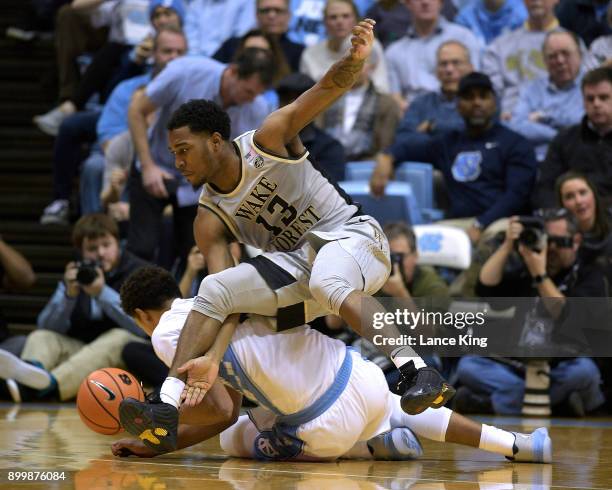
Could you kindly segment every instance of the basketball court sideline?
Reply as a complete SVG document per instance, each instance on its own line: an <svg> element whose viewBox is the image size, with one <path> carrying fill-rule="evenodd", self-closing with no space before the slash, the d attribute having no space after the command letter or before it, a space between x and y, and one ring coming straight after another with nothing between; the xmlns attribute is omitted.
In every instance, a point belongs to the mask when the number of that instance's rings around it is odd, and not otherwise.
<svg viewBox="0 0 612 490"><path fill-rule="evenodd" d="M549 427L554 446L553 465L509 463L495 455L474 449L422 440L425 454L419 461L410 462L341 461L334 463L299 463L285 462L269 463L227 458L220 449L217 438L189 449L154 459L114 458L110 451L110 443L126 435L105 436L94 433L82 423L73 404L32 404L22 405L0 404L0 489L57 489L72 488L81 490L116 489L169 490L185 488L234 489L393 489L453 490L552 489L612 489L612 419L573 420L557 419L478 418L483 422L514 430L529 431L544 424Z"/></svg>

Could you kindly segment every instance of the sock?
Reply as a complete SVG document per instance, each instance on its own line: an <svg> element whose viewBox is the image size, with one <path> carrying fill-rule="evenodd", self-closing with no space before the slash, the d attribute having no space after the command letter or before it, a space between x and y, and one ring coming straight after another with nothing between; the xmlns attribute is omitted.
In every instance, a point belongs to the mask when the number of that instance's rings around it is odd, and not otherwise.
<svg viewBox="0 0 612 490"><path fill-rule="evenodd" d="M398 368L411 361L413 362L416 369L420 369L427 366L421 357L417 356L413 349L406 347L400 347L392 352L390 357L395 366ZM406 354L411 354L414 356L401 356L402 351L407 351Z"/></svg>
<svg viewBox="0 0 612 490"><path fill-rule="evenodd" d="M172 405L178 409L180 405L180 400L181 394L185 387L185 383L177 378L171 377L167 377L162 386L160 392L160 397L162 402Z"/></svg>
<svg viewBox="0 0 612 490"><path fill-rule="evenodd" d="M15 379L17 382L34 389L38 390L47 388L51 382L51 376L49 372L42 368L22 360L6 350L0 349L0 377L4 379Z"/></svg>
<svg viewBox="0 0 612 490"><path fill-rule="evenodd" d="M390 423L392 428L402 427L406 427L413 431L416 435L432 440L440 442L445 442L446 433L452 413L450 409L443 407L436 409L429 408L417 415L407 415L401 408L401 397L391 393L391 412Z"/></svg>
<svg viewBox="0 0 612 490"><path fill-rule="evenodd" d="M491 426L484 424L482 424L481 436L479 446L480 449L492 452L505 456L513 456L513 447L515 440L515 435L510 432Z"/></svg>

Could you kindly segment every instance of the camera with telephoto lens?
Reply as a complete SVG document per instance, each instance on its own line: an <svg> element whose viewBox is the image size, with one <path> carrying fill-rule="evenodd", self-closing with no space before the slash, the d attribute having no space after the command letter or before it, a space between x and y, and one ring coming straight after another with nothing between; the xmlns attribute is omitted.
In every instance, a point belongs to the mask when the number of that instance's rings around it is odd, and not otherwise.
<svg viewBox="0 0 612 490"><path fill-rule="evenodd" d="M404 254L402 253L391 252L390 257L392 265L395 264L402 265Z"/></svg>
<svg viewBox="0 0 612 490"><path fill-rule="evenodd" d="M100 262L93 260L85 259L76 263L77 269L76 279L79 284L87 286L91 284L97 277L97 267L100 267Z"/></svg>
<svg viewBox="0 0 612 490"><path fill-rule="evenodd" d="M540 218L528 216L520 216L519 221L523 227L523 229L518 238L518 242L524 245L528 248L537 252L541 251L546 247L547 241L545 230L544 221Z"/></svg>

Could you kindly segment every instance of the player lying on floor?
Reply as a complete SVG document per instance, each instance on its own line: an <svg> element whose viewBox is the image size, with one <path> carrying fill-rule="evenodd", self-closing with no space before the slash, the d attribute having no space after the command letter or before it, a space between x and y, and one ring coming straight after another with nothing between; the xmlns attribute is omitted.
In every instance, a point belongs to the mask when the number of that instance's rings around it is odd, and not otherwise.
<svg viewBox="0 0 612 490"><path fill-rule="evenodd" d="M232 339L220 365L219 378L226 386L216 382L206 396L204 404L181 409L177 441L167 441L171 434L159 428L149 429L150 423L140 410L131 410L134 400L128 398L121 403L121 422L125 429L139 439L122 439L111 446L115 455L149 457L168 451L169 447L185 448L220 433L221 448L231 456L265 459L332 460L341 457L388 459L413 459L423 453L415 434L434 440L458 443L491 451L515 461L550 463L552 443L545 427L530 434L514 433L472 421L446 408L428 409L419 415L408 415L402 411L399 396L390 393L382 371L343 343L311 329L306 325L278 333L268 328L268 318L252 315L236 329L235 323L224 326L218 338L228 336ZM193 299L180 299L180 292L174 278L162 268L148 267L137 271L128 278L121 290L122 308L149 334L158 357L169 366L172 362L179 336L192 305ZM235 392L240 393L260 406L239 418L240 397Z"/></svg>

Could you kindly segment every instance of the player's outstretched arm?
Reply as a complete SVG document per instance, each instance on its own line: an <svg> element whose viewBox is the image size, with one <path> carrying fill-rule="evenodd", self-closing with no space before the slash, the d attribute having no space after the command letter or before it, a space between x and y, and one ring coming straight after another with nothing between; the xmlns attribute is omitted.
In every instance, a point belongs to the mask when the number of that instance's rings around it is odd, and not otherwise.
<svg viewBox="0 0 612 490"><path fill-rule="evenodd" d="M269 115L255 135L256 142L264 148L284 154L286 145L309 123L352 87L362 71L364 63L371 52L374 40L373 28L376 22L370 19L365 19L352 28L351 47L349 53L331 67L320 81L290 104L283 107Z"/></svg>

